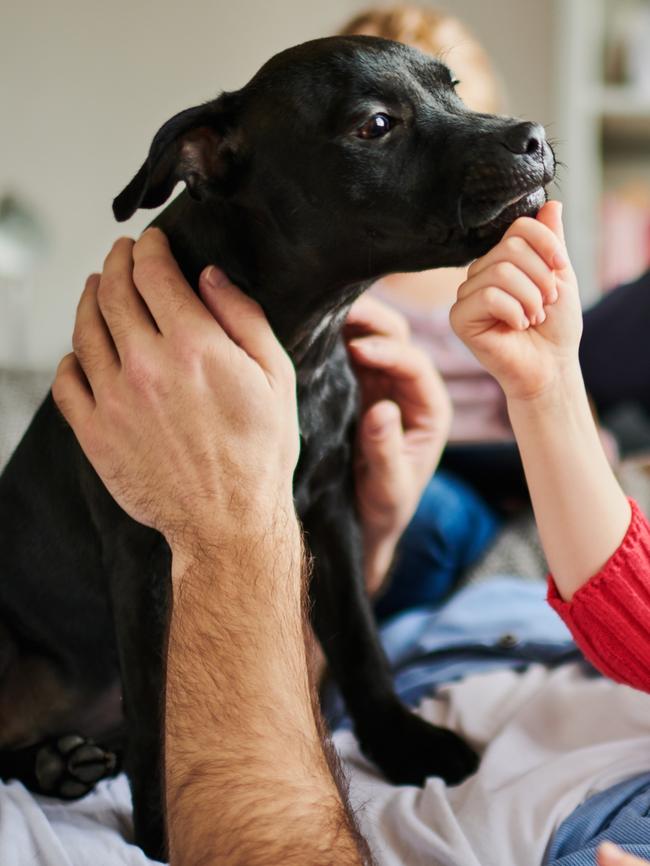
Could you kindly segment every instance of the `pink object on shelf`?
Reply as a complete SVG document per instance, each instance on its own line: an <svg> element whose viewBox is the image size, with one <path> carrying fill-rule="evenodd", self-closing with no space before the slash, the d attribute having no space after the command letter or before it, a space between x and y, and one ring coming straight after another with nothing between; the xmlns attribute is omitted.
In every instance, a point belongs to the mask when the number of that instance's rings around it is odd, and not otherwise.
<svg viewBox="0 0 650 866"><path fill-rule="evenodd" d="M602 240L601 249L601 285L605 291L634 279L650 266L650 191L640 185L605 194L603 201Z"/></svg>

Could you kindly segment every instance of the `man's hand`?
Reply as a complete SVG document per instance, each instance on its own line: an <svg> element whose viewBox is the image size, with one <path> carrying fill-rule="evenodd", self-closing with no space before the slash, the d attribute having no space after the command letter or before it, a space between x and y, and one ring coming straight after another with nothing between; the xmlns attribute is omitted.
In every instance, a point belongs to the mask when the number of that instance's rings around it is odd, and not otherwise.
<svg viewBox="0 0 650 866"><path fill-rule="evenodd" d="M414 514L424 489L431 477L446 443L452 416L451 404L444 384L424 353L409 342L408 325L401 316L367 294L359 299L351 309L345 328L349 350L361 388L362 406L355 471L357 500L363 528L367 586L370 592L376 591L385 577L393 557L396 544Z"/></svg>
<svg viewBox="0 0 650 866"><path fill-rule="evenodd" d="M150 228L135 245L130 239L118 240L105 261L103 274L89 277L78 308L71 353L61 361L53 387L54 397L89 459L116 501L136 520L162 532L173 547L209 543L214 534L239 526L242 517L264 504L292 507L292 476L298 454L298 434L294 371L291 362L277 341L259 306L235 287L215 267L204 270L200 282L201 302L181 274L162 231Z"/></svg>
<svg viewBox="0 0 650 866"><path fill-rule="evenodd" d="M578 348L582 327L582 319L577 282L566 251L561 219L561 204L549 201L535 219L521 218L515 221L499 244L470 267L467 281L459 288L458 299L451 312L451 323L456 333L468 346L487 370L498 380L507 398L521 400L533 399L551 391L566 375L578 369Z"/></svg>

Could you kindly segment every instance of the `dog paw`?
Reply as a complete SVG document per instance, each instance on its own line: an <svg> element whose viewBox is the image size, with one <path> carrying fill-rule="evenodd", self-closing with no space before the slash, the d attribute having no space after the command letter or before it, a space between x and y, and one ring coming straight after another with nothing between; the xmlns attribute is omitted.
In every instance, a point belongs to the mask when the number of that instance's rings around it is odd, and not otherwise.
<svg viewBox="0 0 650 866"><path fill-rule="evenodd" d="M458 784L477 770L479 759L475 752L456 734L451 731L430 724L401 706L381 719L380 724L374 724L371 734L360 737L362 750L380 769L392 784L421 786L430 777L440 777L449 785Z"/></svg>
<svg viewBox="0 0 650 866"><path fill-rule="evenodd" d="M114 774L117 766L116 754L105 750L91 740L75 734L70 734L51 741L41 747L36 755L35 774L40 790L44 793L64 799L75 799L83 796L89 792L100 779Z"/></svg>

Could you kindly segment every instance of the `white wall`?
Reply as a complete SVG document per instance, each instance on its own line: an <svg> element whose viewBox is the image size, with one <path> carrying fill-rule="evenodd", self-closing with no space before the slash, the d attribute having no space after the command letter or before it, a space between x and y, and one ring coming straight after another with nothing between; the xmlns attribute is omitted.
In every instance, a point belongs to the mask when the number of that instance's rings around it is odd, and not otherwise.
<svg viewBox="0 0 650 866"><path fill-rule="evenodd" d="M112 0L64 0L48 4L34 0L3 0L0 20L0 194L13 190L34 206L45 221L52 240L52 249L33 279L24 358L31 367L51 367L67 348L75 305L86 275L99 267L112 240L121 232L136 234L151 216L140 214L120 230L113 221L110 206L113 197L131 177L143 159L154 131L174 112L215 95L219 90L240 87L269 56L288 45L332 32L351 14L368 5L367 0L228 0ZM510 91L512 111L546 122L554 120L551 102L551 0L455 0L446 6L465 18L493 54ZM0 345L0 363L7 361L7 347Z"/></svg>

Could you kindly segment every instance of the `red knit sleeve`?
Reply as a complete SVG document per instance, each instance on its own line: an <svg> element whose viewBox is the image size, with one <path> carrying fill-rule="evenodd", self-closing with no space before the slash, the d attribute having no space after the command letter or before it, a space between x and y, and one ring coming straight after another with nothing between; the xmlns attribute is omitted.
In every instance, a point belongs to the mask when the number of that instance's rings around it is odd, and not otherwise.
<svg viewBox="0 0 650 866"><path fill-rule="evenodd" d="M600 671L617 681L650 693L650 524L635 502L631 499L632 515L629 528L621 544L599 573L593 577L575 593L571 602L563 601L552 578L549 574L548 602L564 621L586 658Z"/></svg>

